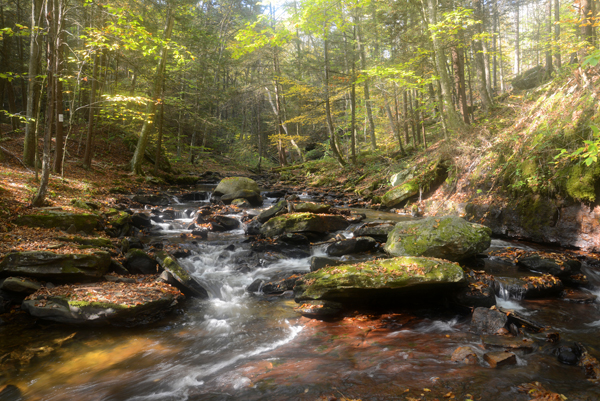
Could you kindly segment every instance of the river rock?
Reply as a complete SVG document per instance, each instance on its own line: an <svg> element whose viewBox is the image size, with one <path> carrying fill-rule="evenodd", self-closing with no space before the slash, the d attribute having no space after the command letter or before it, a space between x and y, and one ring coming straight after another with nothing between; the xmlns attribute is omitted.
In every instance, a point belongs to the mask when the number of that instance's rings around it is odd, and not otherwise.
<svg viewBox="0 0 600 401"><path fill-rule="evenodd" d="M131 249L125 256L125 266L128 271L132 274L156 274L158 270L158 265L157 261L142 250L138 249Z"/></svg>
<svg viewBox="0 0 600 401"><path fill-rule="evenodd" d="M361 303L366 299L398 298L403 295L431 295L433 291L437 295L448 289L454 289L464 284L466 280L462 268L457 264L438 259L418 257L399 257L390 259L382 259L350 265L330 266L308 274L299 281L294 289L296 301L315 300L331 300L346 303Z"/></svg>
<svg viewBox="0 0 600 401"><path fill-rule="evenodd" d="M208 196L205 192L189 192L182 194L177 197L178 198L180 202L189 202L202 201L207 200Z"/></svg>
<svg viewBox="0 0 600 401"><path fill-rule="evenodd" d="M468 222L461 218L454 216L430 217L414 221L405 221L397 223L395 227L390 233L384 249L388 253L394 256L404 256L402 255L435 257L453 261L457 261L473 257L488 248L491 242L491 230L483 225Z"/></svg>
<svg viewBox="0 0 600 401"><path fill-rule="evenodd" d="M108 226L105 230L107 234L113 237L117 237L121 238L129 235L131 228L131 214L127 212L123 211L115 214L109 217Z"/></svg>
<svg viewBox="0 0 600 401"><path fill-rule="evenodd" d="M548 274L540 276L534 276L517 278L505 277L495 277L495 292L501 295L505 298L522 299L530 299L559 296L564 288L563 283L557 278L551 275Z"/></svg>
<svg viewBox="0 0 600 401"><path fill-rule="evenodd" d="M394 187L383 195L381 199L382 202L385 207L390 208L397 206L411 197L417 195L419 192L419 181L416 177Z"/></svg>
<svg viewBox="0 0 600 401"><path fill-rule="evenodd" d="M0 290L10 291L18 293L31 294L37 291L42 285L38 282L30 279L18 277L8 277L0 283Z"/></svg>
<svg viewBox="0 0 600 401"><path fill-rule="evenodd" d="M134 326L154 322L165 316L167 312L184 299L183 295L175 288L167 284L159 282L131 283L120 283L104 282L91 285L84 285L62 286L37 292L29 296L22 304L22 309L28 312L33 316L62 323L82 325L102 325L111 324L123 326ZM88 300L84 295L93 290L94 300Z"/></svg>
<svg viewBox="0 0 600 401"><path fill-rule="evenodd" d="M234 199L231 203L231 205L239 208L243 208L248 209L253 207L251 203L246 199L240 198L236 199Z"/></svg>
<svg viewBox="0 0 600 401"><path fill-rule="evenodd" d="M15 224L32 227L53 228L58 228L65 231L74 225L76 232L84 232L90 235L97 228L99 227L100 218L94 214L78 214L59 211L45 211L39 214L25 215L16 218Z"/></svg>
<svg viewBox="0 0 600 401"><path fill-rule="evenodd" d="M113 248L114 246L110 239L97 237L98 238L87 238L76 236L66 236L64 237L59 237L57 238L59 241L70 242L78 244L86 247L101 248Z"/></svg>
<svg viewBox="0 0 600 401"><path fill-rule="evenodd" d="M483 357L486 362L491 366L489 367L495 368L510 365L515 365L517 362L515 354L508 352L487 352Z"/></svg>
<svg viewBox="0 0 600 401"><path fill-rule="evenodd" d="M377 220L369 222L363 224L354 230L354 236L357 237L362 236L366 236L374 238L380 241L386 241L390 232L394 229L396 222L389 220Z"/></svg>
<svg viewBox="0 0 600 401"><path fill-rule="evenodd" d="M521 355L525 355L534 352L535 342L529 338L519 337L511 337L496 335L482 335L481 338L482 343L485 349L492 350L503 350L512 352Z"/></svg>
<svg viewBox="0 0 600 401"><path fill-rule="evenodd" d="M302 203L297 203L293 205L294 211L298 213L303 213L305 212L319 214L328 213L332 206L326 204L310 202L300 202Z"/></svg>
<svg viewBox="0 0 600 401"><path fill-rule="evenodd" d="M274 217L265 223L260 230L261 234L267 237L272 237L286 233L304 233L323 234L328 232L342 230L348 227L349 224L344 217L336 215L329 215L306 213L292 213Z"/></svg>
<svg viewBox="0 0 600 401"><path fill-rule="evenodd" d="M456 362L467 364L477 364L478 360L477 355L471 347L467 346L463 346L456 349L453 353L451 357L451 361Z"/></svg>
<svg viewBox="0 0 600 401"><path fill-rule="evenodd" d="M455 294L454 301L459 305L467 307L471 307L479 308L477 307L489 308L496 305L496 295L493 287L486 283L477 283L469 281L467 286L458 290Z"/></svg>
<svg viewBox="0 0 600 401"><path fill-rule="evenodd" d="M237 229L240 225L240 221L235 218L227 216L220 215L216 215L213 219L227 231Z"/></svg>
<svg viewBox="0 0 600 401"><path fill-rule="evenodd" d="M166 206L170 204L172 200L168 196L164 195L145 194L143 195L134 195L132 198L133 201L144 205L161 206Z"/></svg>
<svg viewBox="0 0 600 401"><path fill-rule="evenodd" d="M288 207L288 203L286 200L282 200L270 207L262 211L256 218L257 222L264 223L277 215L287 213Z"/></svg>
<svg viewBox="0 0 600 401"><path fill-rule="evenodd" d="M111 262L110 254L107 252L100 251L89 254L59 254L47 251L29 251L21 252L9 253L0 264L0 275L5 276L23 276L55 281L62 282L70 282L82 280L97 279L103 276L107 272Z"/></svg>
<svg viewBox="0 0 600 401"><path fill-rule="evenodd" d="M148 228L152 227L152 221L150 216L144 213L134 213L131 217L131 224L135 227L139 228L140 229Z"/></svg>
<svg viewBox="0 0 600 401"><path fill-rule="evenodd" d="M257 206L262 205L262 198L260 194L260 190L256 182L250 178L242 177L231 177L221 180L213 192L213 196L219 196L222 201L227 204L236 199L247 199L252 205Z"/></svg>
<svg viewBox="0 0 600 401"><path fill-rule="evenodd" d="M336 259L330 258L325 257L313 256L310 261L310 271L313 272L321 269L328 266L337 266L347 264L349 262Z"/></svg>
<svg viewBox="0 0 600 401"><path fill-rule="evenodd" d="M245 224L244 229L244 231L246 235L259 235L261 234L260 229L262 227L262 223L261 223L255 218Z"/></svg>
<svg viewBox="0 0 600 401"><path fill-rule="evenodd" d="M326 248L327 255L332 256L341 256L349 254L359 253L363 252L367 252L375 248L379 244L376 240L370 237L354 237L356 238L347 239L339 241L334 242Z"/></svg>
<svg viewBox="0 0 600 401"><path fill-rule="evenodd" d="M476 307L473 313L470 329L474 332L480 334L495 334L506 325L508 319L506 315L495 309L490 309L482 307Z"/></svg>
<svg viewBox="0 0 600 401"><path fill-rule="evenodd" d="M338 302L330 301L306 301L294 309L303 316L308 318L324 320L330 319L339 316L343 310L343 304Z"/></svg>
<svg viewBox="0 0 600 401"><path fill-rule="evenodd" d="M530 270L538 272L550 274L557 277L565 278L579 271L581 267L581 263L575 259L568 259L563 261L542 257L539 255L531 255L525 257L519 258L518 265L525 267Z"/></svg>
<svg viewBox="0 0 600 401"><path fill-rule="evenodd" d="M310 257L310 244L308 238L302 234L292 233L289 233L279 236L273 240L260 240L252 242L251 247L252 251L271 255L276 254L280 254L286 257L297 259Z"/></svg>
<svg viewBox="0 0 600 401"><path fill-rule="evenodd" d="M209 296L205 288L183 267L179 264L176 258L163 251L156 252L156 258L160 265L164 269L159 278L164 282L173 286L181 291L185 295L189 297L195 297L203 299L207 299Z"/></svg>

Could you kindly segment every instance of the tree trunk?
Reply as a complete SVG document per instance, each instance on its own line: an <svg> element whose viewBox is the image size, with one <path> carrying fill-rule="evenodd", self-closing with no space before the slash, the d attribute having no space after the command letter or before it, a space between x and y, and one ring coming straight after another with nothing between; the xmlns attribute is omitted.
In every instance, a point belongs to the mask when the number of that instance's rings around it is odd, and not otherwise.
<svg viewBox="0 0 600 401"><path fill-rule="evenodd" d="M336 141L336 136L333 124L331 112L329 89L329 61L328 40L324 38L324 45L325 77L324 81L325 91L325 98L326 116L328 131L330 138L330 143L332 151L340 166L344 166L345 162L342 157L338 149Z"/></svg>
<svg viewBox="0 0 600 401"><path fill-rule="evenodd" d="M157 136L157 143L156 147L155 158L154 175L157 176L159 171L159 167L161 155L163 135L164 113L164 76L161 85L161 94L160 109L158 121L159 122Z"/></svg>
<svg viewBox="0 0 600 401"><path fill-rule="evenodd" d="M409 134L409 125L408 120L409 122L407 99L407 90L403 90L403 121L405 142L408 147L410 139Z"/></svg>
<svg viewBox="0 0 600 401"><path fill-rule="evenodd" d="M554 0L554 37L556 44L555 52L556 68L559 69L561 68L561 56L559 43L560 37L560 0Z"/></svg>
<svg viewBox="0 0 600 401"><path fill-rule="evenodd" d="M443 44L440 39L434 34L432 37L435 63L438 75L439 75L442 90L441 95L443 102L444 110L441 112L445 114L449 129L453 131L458 130L464 127L464 124L458 116L454 108L452 100L452 84L448 75L446 63L446 58L443 49ZM435 25L438 23L437 16L437 10L438 4L437 0L427 0L427 7L423 3L423 9L428 8L429 25Z"/></svg>
<svg viewBox="0 0 600 401"><path fill-rule="evenodd" d="M519 0L517 0L516 4L515 37L515 63L513 69L514 76L520 74L520 7Z"/></svg>
<svg viewBox="0 0 600 401"><path fill-rule="evenodd" d="M482 102L483 110L487 112L492 108L493 102L490 94L488 91L487 77L482 42L481 40L474 40L473 42L475 62L477 71L479 92ZM473 0L473 5L475 12L475 19L482 22L476 24L476 32L480 34L483 33L482 24L483 24L481 0Z"/></svg>
<svg viewBox="0 0 600 401"><path fill-rule="evenodd" d="M582 38L586 41L591 45L593 45L593 31L592 0L580 0L581 14L581 20L580 31Z"/></svg>
<svg viewBox="0 0 600 401"><path fill-rule="evenodd" d="M369 83L368 79L364 79L364 94L365 104L369 125L369 134L371 141L371 146L373 150L377 149L377 146L375 134L375 127L372 110L370 96ZM360 18L356 13L354 16L354 23L357 29L357 33L356 40L358 47L358 51L360 56L361 64L361 68L363 71L366 70L366 53L364 47L361 24L360 23Z"/></svg>
<svg viewBox="0 0 600 401"><path fill-rule="evenodd" d="M464 55L462 47L456 45L451 47L451 52L454 76L456 96L457 96L459 107L465 124L470 124L467 102L466 93L464 71Z"/></svg>
<svg viewBox="0 0 600 401"><path fill-rule="evenodd" d="M64 119L63 110L63 94L62 81L59 79L62 77L63 63L63 52L64 36L62 32L64 10L60 9L59 12L59 16L57 38L56 61L55 85L56 99L55 126L56 124L56 149L53 169L54 173L60 173L62 169L64 146L63 123Z"/></svg>
<svg viewBox="0 0 600 401"><path fill-rule="evenodd" d="M168 50L166 46L162 48L160 60L158 64L154 81L152 99L147 102L146 106L145 119L141 130L140 135L131 163L132 172L137 175L143 175L142 163L151 131L154 124L153 119L156 109L156 103L160 94L160 86L164 76L167 54ZM164 40L169 41L171 37L174 22L174 18L169 7L167 11L167 19L164 34Z"/></svg>
<svg viewBox="0 0 600 401"><path fill-rule="evenodd" d="M46 119L44 141L42 169L42 175L39 188L32 201L32 206L39 207L43 206L48 186L51 166L50 165L51 140L54 115L55 96L54 79L55 58L57 30L57 19L59 13L57 11L62 4L62 0L47 0L45 14L48 28L47 35L47 80L48 84L47 89L47 96Z"/></svg>
<svg viewBox="0 0 600 401"><path fill-rule="evenodd" d="M94 124L95 110L96 95L98 84L98 78L99 62L98 49L94 50L93 63L93 70L91 88L88 123L85 150L83 161L83 169L90 169L92 161L93 155Z"/></svg>

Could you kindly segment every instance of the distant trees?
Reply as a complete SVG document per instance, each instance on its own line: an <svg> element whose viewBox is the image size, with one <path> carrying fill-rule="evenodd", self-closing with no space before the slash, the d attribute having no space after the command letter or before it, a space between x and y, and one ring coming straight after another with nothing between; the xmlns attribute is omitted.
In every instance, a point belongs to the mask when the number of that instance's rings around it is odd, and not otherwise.
<svg viewBox="0 0 600 401"><path fill-rule="evenodd" d="M259 168L265 159L283 165L292 160L304 161L303 146L321 144L339 163L356 162L359 152L394 146L402 153L427 144L429 136L449 137L468 128L474 108L492 109L495 96L516 73L542 63L548 72L564 67L564 57L598 44L592 0L581 1L576 11L557 0L516 0L508 2L493 0L449 1L295 0L276 8L239 0L190 1L171 0L167 2L119 0L17 0L0 4L0 128L14 132L24 131L23 163L36 167L36 153L48 158L52 170L62 172L62 160L78 156L83 168L94 169L100 130L131 145L134 154L129 167L134 174L143 174L143 159L151 160L159 171L170 159L194 164L209 150L236 152L240 159ZM37 146L41 133L50 148Z"/></svg>

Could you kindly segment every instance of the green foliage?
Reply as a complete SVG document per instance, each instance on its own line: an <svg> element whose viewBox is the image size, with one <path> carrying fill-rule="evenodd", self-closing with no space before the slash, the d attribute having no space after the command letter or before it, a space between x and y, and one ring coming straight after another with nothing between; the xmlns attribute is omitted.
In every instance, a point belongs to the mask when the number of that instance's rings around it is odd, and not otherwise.
<svg viewBox="0 0 600 401"><path fill-rule="evenodd" d="M593 140L583 140L584 146L577 148L574 152L569 152L565 149L560 149L560 153L553 158L561 160L559 159L579 160L587 166L598 161L598 155L600 147L600 130L598 127L591 125L590 128L593 133Z"/></svg>

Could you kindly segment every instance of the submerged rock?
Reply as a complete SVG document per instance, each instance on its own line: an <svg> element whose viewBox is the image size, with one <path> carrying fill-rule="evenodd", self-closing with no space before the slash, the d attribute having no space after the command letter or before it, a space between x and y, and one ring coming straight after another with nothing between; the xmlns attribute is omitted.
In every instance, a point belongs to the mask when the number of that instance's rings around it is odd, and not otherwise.
<svg viewBox="0 0 600 401"><path fill-rule="evenodd" d="M457 261L473 257L489 247L491 242L491 230L484 226L468 222L461 218L454 216L447 216L439 218L431 217L413 221L398 222L395 227L390 233L384 249L388 253L395 256L425 256Z"/></svg>
<svg viewBox="0 0 600 401"><path fill-rule="evenodd" d="M443 293L439 290L456 288L465 283L464 272L459 265L438 259L418 257L399 257L391 259L378 260L350 265L345 265L326 267L306 275L299 281L294 289L296 302L307 300L331 300L346 303L361 303L366 299L396 298L403 295L425 295L431 297Z"/></svg>
<svg viewBox="0 0 600 401"><path fill-rule="evenodd" d="M326 301L306 301L294 309L303 316L314 319L319 319L323 320L338 316L343 310L343 306L340 302Z"/></svg>
<svg viewBox="0 0 600 401"><path fill-rule="evenodd" d="M8 254L0 264L0 275L7 276L23 276L61 282L70 282L88 279L97 279L106 274L111 263L111 259L109 253L100 251L89 254L59 254L47 251L29 251L27 252L18 252Z"/></svg>
<svg viewBox="0 0 600 401"><path fill-rule="evenodd" d="M167 284L157 282L147 281L143 283L118 283L108 282L85 285L61 286L37 292L27 297L21 307L33 316L48 320L69 324L100 325L112 324L123 326L134 326L154 322L164 317L166 313L184 299L183 295L176 289ZM86 295L93 290L94 296L92 300Z"/></svg>
<svg viewBox="0 0 600 401"><path fill-rule="evenodd" d="M306 213L292 213L272 218L261 227L260 233L268 237L272 237L286 233L312 233L323 234L328 232L342 230L348 227L349 224L344 217L336 215L329 215Z"/></svg>
<svg viewBox="0 0 600 401"><path fill-rule="evenodd" d="M489 352L483 355L485 361L491 366L489 367L495 368L508 365L515 365L517 362L516 355L510 352Z"/></svg>
<svg viewBox="0 0 600 401"><path fill-rule="evenodd" d="M496 334L500 329L504 328L508 320L506 315L495 309L490 309L482 307L476 307L473 313L470 330L479 334Z"/></svg>
<svg viewBox="0 0 600 401"><path fill-rule="evenodd" d="M463 346L456 349L453 353L451 357L451 361L456 362L467 364L478 364L478 359L477 355L471 347L467 346Z"/></svg>
<svg viewBox="0 0 600 401"><path fill-rule="evenodd" d="M578 272L581 268L581 264L577 259L564 258L560 259L556 258L543 257L539 255L532 254L532 255L522 257L518 259L518 265L533 271L550 274L557 277L566 278Z"/></svg>

